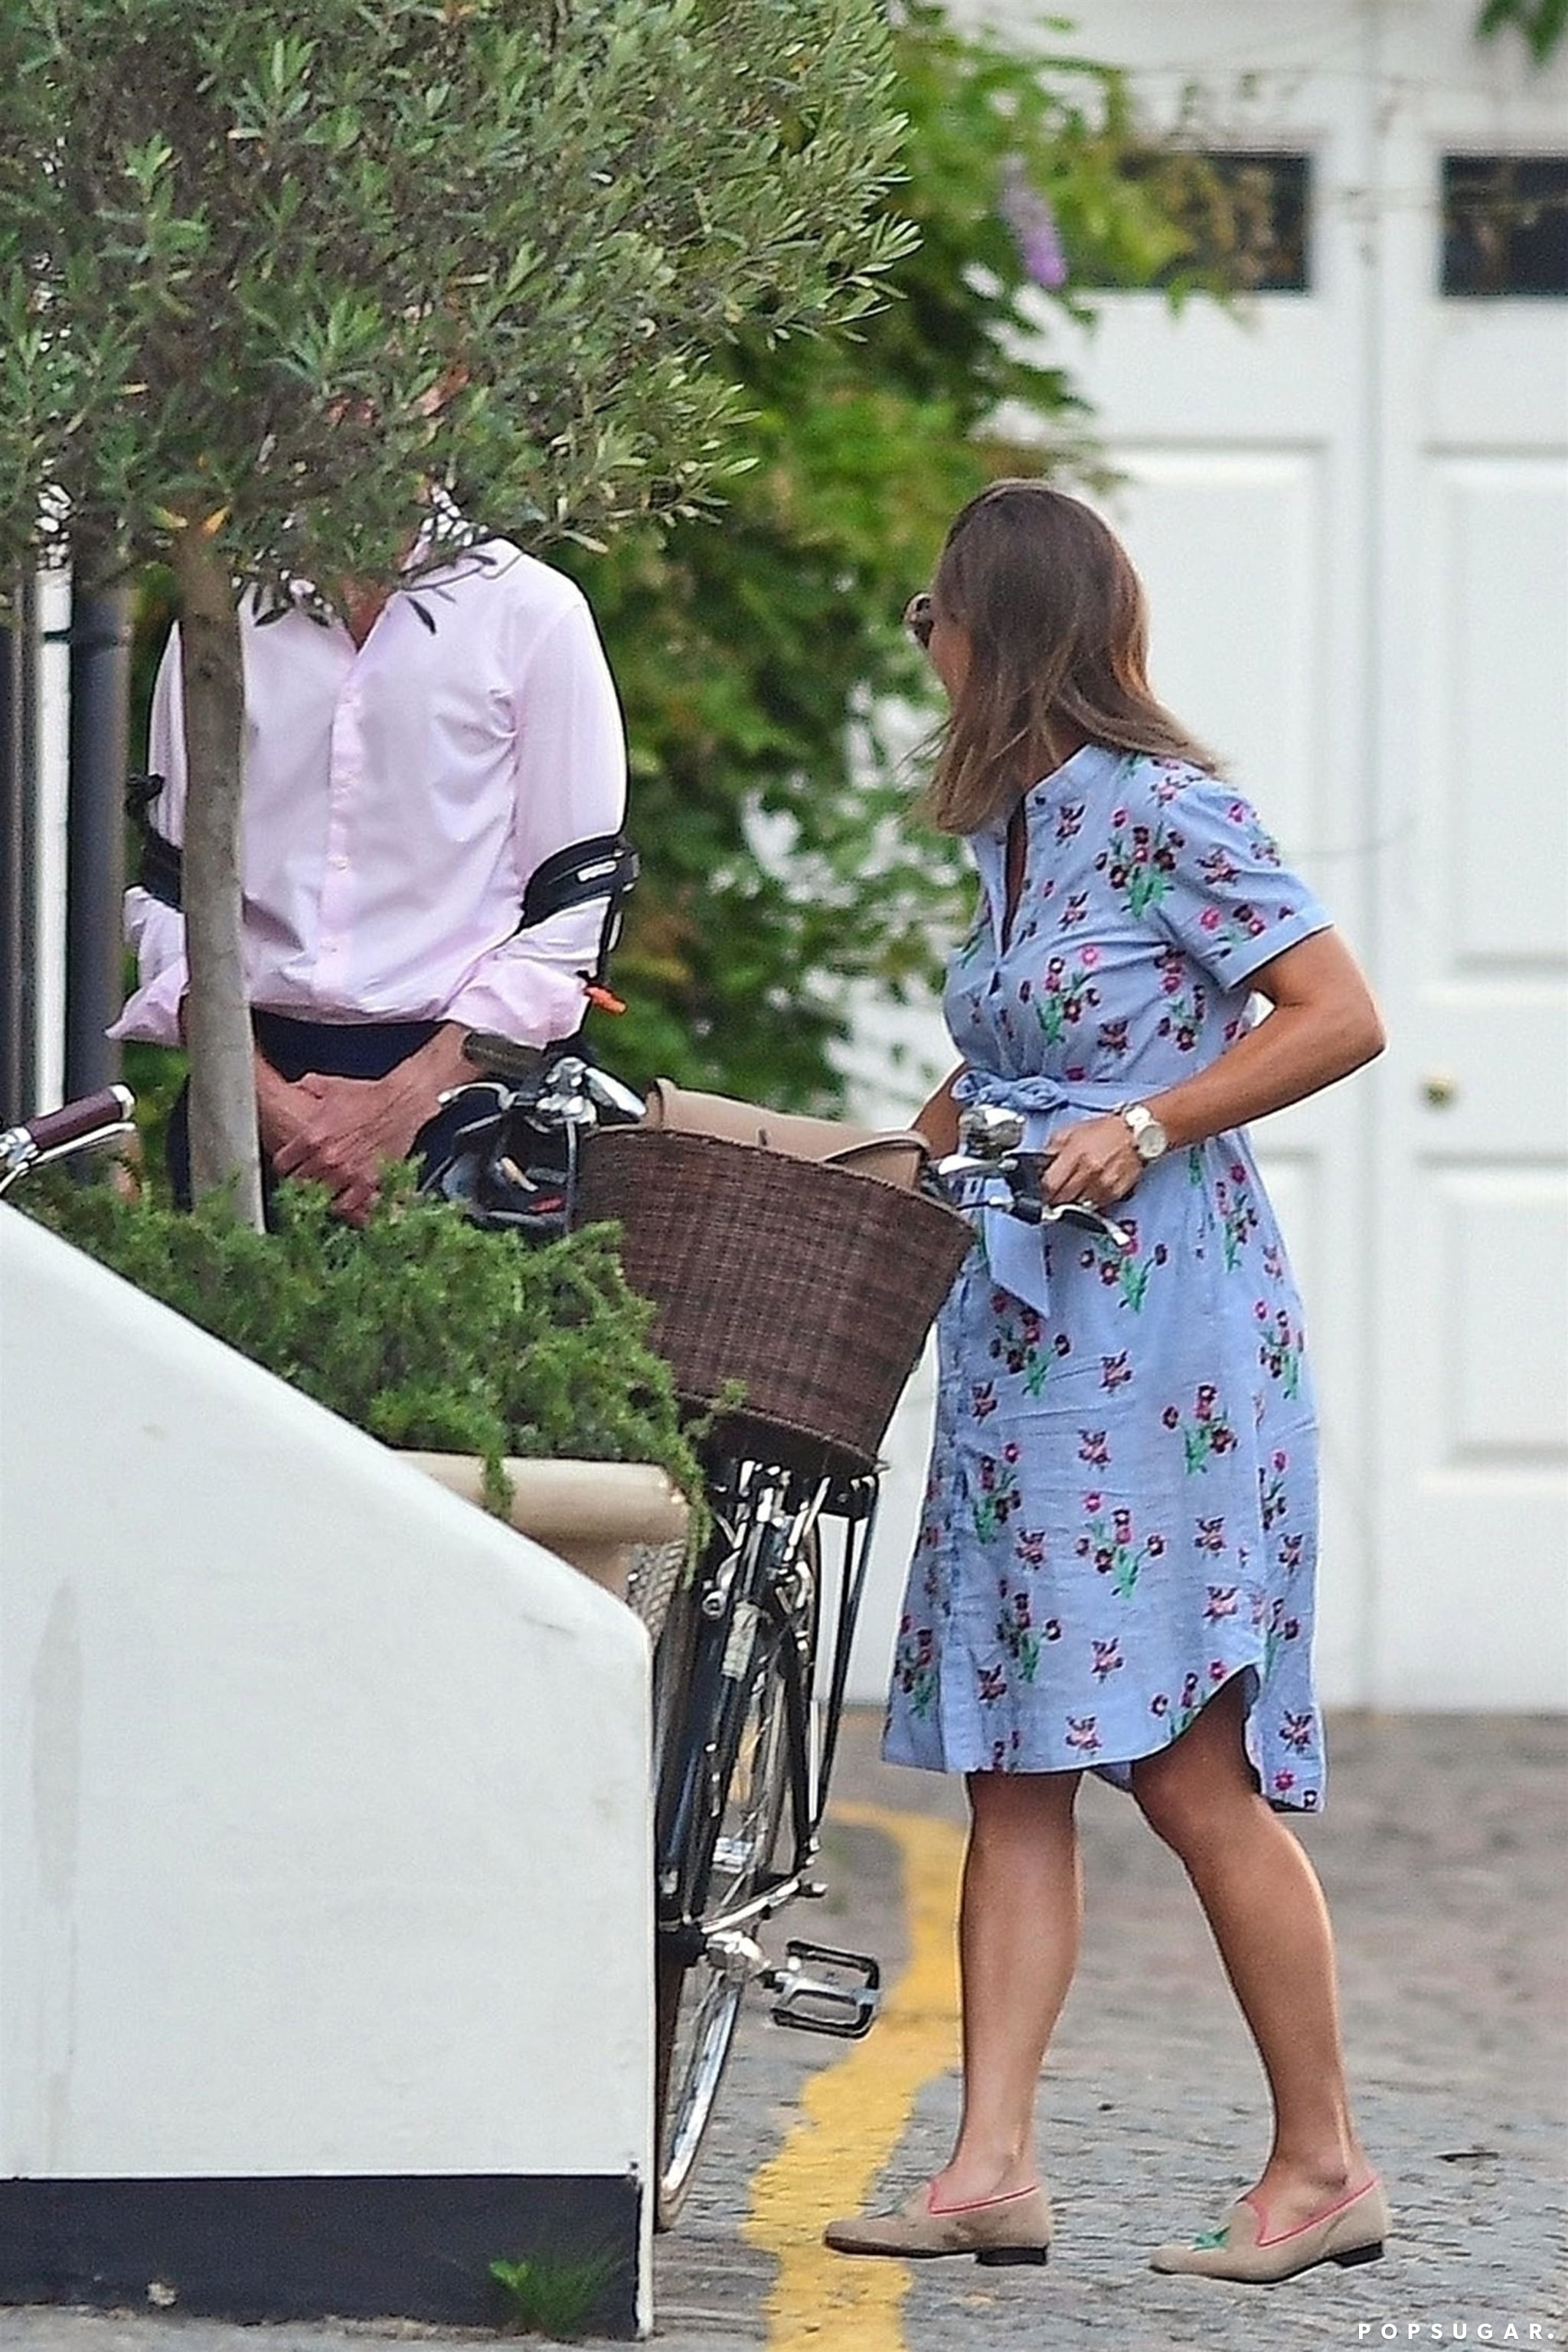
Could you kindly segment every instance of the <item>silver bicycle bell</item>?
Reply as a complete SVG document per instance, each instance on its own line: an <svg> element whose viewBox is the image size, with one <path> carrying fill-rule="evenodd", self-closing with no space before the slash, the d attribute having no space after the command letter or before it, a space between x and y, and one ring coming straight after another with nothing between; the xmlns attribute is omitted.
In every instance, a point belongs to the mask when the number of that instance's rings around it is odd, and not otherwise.
<svg viewBox="0 0 1568 2352"><path fill-rule="evenodd" d="M958 1131L961 1150L978 1160L998 1162L1022 1148L1026 1123L1023 1115L997 1105L980 1104L969 1107L961 1113Z"/></svg>

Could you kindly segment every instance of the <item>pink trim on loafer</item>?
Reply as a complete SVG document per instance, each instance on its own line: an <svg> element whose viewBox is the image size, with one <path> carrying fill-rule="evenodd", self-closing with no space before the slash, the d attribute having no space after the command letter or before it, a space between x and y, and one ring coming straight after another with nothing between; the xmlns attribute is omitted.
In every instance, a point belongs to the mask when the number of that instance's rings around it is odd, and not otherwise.
<svg viewBox="0 0 1568 2352"><path fill-rule="evenodd" d="M835 2251L851 2254L889 2256L909 2260L968 2253L984 2265L1045 2263L1053 2230L1049 2201L1039 2186L954 2209L932 2206L934 2185L929 2181L893 2213L843 2218L828 2224L824 2242Z"/></svg>
<svg viewBox="0 0 1568 2352"><path fill-rule="evenodd" d="M1150 2257L1151 2267L1160 2273L1200 2275L1244 2283L1274 2284L1326 2261L1345 2268L1380 2259L1390 2226L1387 2204L1380 2181L1374 2174L1363 2186L1302 2223L1269 2238L1266 2215L1252 2191L1246 2192L1232 2204L1218 2230L1205 2232L1189 2243L1162 2244Z"/></svg>
<svg viewBox="0 0 1568 2352"><path fill-rule="evenodd" d="M928 2185L926 2195L926 2210L932 2215L959 2214L986 2210L1040 2194L1038 2182L1020 2190L992 2198L949 2205L940 2205L935 2201L934 2182Z"/></svg>
<svg viewBox="0 0 1568 2352"><path fill-rule="evenodd" d="M1267 2210L1255 2191L1247 2191L1238 2201L1249 2205L1258 2216L1259 2228L1255 2242L1258 2249L1286 2242L1308 2230L1317 2228L1328 2221L1378 2185L1377 2176L1372 2174L1361 2187L1290 2230L1269 2235Z"/></svg>

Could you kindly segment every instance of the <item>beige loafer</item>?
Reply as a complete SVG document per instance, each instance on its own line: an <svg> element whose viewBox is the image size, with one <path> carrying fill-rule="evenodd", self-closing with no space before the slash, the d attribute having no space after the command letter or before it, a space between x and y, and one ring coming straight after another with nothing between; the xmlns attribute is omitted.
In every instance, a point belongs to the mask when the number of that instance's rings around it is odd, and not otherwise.
<svg viewBox="0 0 1568 2352"><path fill-rule="evenodd" d="M912 2259L969 2254L983 2265L1043 2264L1047 2259L1052 2230L1051 2210L1046 2194L1038 2186L1006 2196L953 2207L933 2206L931 2184L927 2183L893 2213L833 2221L824 2233L826 2245L840 2252Z"/></svg>
<svg viewBox="0 0 1568 2352"><path fill-rule="evenodd" d="M1307 2222L1278 2234L1270 2231L1265 2211L1250 2192L1233 2203L1220 2227L1186 2244L1173 2242L1160 2246L1151 2257L1151 2268L1162 2273L1195 2274L1246 2283L1277 2283L1325 2261L1347 2267L1381 2258L1391 2221L1382 2183L1375 2177Z"/></svg>

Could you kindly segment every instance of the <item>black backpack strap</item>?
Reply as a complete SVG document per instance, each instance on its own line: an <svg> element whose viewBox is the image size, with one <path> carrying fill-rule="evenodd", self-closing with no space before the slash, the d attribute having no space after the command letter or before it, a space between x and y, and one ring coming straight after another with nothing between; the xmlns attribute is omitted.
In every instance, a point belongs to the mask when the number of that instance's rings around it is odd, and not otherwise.
<svg viewBox="0 0 1568 2352"><path fill-rule="evenodd" d="M624 904L638 877L641 863L633 844L623 833L593 837L574 844L547 858L530 878L524 895L519 930L527 929L573 908L605 898L605 911L594 970L582 975L591 988L603 988L608 958L619 935Z"/></svg>
<svg viewBox="0 0 1568 2352"><path fill-rule="evenodd" d="M156 773L134 773L127 778L126 810L141 834L141 852L135 881L147 894L177 912L183 909L183 857L181 848L167 839L154 825L149 813L164 788L165 778Z"/></svg>

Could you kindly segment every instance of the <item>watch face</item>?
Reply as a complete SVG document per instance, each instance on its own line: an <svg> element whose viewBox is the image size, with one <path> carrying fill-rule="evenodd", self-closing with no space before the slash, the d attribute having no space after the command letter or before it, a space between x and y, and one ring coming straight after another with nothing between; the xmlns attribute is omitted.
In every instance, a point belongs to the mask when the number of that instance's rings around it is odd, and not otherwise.
<svg viewBox="0 0 1568 2352"><path fill-rule="evenodd" d="M1135 1139L1135 1147L1139 1156L1144 1162L1152 1162L1161 1157L1167 1148L1168 1138L1163 1127L1150 1115L1142 1124Z"/></svg>

